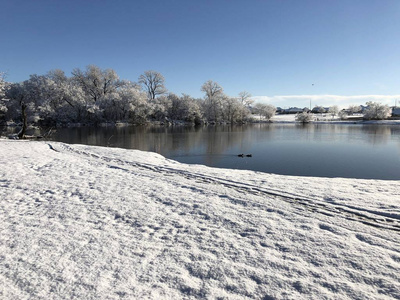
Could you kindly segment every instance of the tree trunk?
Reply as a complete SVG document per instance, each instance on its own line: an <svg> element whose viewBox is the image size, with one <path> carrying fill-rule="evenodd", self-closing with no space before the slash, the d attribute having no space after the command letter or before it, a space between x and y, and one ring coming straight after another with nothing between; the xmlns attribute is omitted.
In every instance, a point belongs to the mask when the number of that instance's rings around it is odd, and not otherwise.
<svg viewBox="0 0 400 300"><path fill-rule="evenodd" d="M21 129L19 133L18 132L18 137L19 139L23 139L25 134L25 132L27 128L27 119L26 110L27 106L23 101L21 104L21 113L23 124Z"/></svg>

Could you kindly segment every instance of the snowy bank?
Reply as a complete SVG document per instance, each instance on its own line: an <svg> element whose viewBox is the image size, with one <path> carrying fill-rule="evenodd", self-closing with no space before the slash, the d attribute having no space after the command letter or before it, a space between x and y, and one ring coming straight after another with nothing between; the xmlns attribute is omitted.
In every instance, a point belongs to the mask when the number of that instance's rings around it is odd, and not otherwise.
<svg viewBox="0 0 400 300"><path fill-rule="evenodd" d="M400 190L398 181L360 180L356 179L295 177L181 164L154 153L129 150L57 143L0 140L0 299L7 299L215 299L400 299Z"/></svg>
<svg viewBox="0 0 400 300"><path fill-rule="evenodd" d="M365 124L372 125L370 124L377 125L400 125L400 120L396 119L382 120L360 120L361 115L356 115L354 119L351 115L346 120L343 120L338 117L333 118L327 114L314 114L314 120L310 123L315 124ZM296 121L296 114L277 114L271 118L271 122L276 123L300 123ZM258 117L254 117L255 120L258 120Z"/></svg>

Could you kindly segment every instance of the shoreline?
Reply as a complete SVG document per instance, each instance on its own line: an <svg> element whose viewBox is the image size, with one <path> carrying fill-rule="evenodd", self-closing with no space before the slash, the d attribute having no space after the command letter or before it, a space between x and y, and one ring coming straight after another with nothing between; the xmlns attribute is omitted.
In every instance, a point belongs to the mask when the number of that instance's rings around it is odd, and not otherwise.
<svg viewBox="0 0 400 300"><path fill-rule="evenodd" d="M360 120L358 116L354 121L350 118L346 120L335 119L329 120L324 116L325 120L316 120L306 123L299 122L295 120L295 115L287 114L289 115L276 115L269 120L259 120L258 117L253 117L253 120L245 123L233 123L225 122L215 123L211 122L200 124L195 124L182 121L175 121L167 122L153 121L142 124L137 124L126 122L105 122L96 124L84 123L74 123L64 124L60 126L48 126L28 125L28 129L43 128L68 128L91 127L113 127L148 126L207 126L230 125L236 125L261 124L266 123L275 124L296 124L300 125L315 124L328 124L339 125L337 124L350 125L354 124L363 125L400 125L400 118L389 119L385 120ZM22 125L15 123L6 124L0 125L0 128L18 128Z"/></svg>

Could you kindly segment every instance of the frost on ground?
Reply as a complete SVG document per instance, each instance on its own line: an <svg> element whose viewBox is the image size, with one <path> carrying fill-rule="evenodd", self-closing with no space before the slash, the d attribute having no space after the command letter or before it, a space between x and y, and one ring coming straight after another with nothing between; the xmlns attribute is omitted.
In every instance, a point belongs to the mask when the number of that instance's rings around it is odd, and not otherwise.
<svg viewBox="0 0 400 300"><path fill-rule="evenodd" d="M364 116L362 114L357 114L353 116L349 116L345 119L341 119L337 116L333 117L329 113L325 114L313 114L313 123L316 124L363 124L386 125L400 125L400 120L391 119L387 120L358 120ZM275 123L296 123L296 114L277 114L271 118L271 121ZM260 118L259 116L253 116L254 121L260 120ZM262 120L267 121L263 117Z"/></svg>
<svg viewBox="0 0 400 300"><path fill-rule="evenodd" d="M400 299L400 190L398 181L357 180L282 176L255 172L218 169L177 163L155 154L138 151L56 143L10 141L0 140L0 299L209 299Z"/></svg>

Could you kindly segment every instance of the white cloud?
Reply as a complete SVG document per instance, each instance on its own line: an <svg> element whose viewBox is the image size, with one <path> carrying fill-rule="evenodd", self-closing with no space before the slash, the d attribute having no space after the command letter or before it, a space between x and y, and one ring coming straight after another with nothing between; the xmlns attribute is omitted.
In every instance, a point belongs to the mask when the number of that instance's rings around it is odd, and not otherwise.
<svg viewBox="0 0 400 300"><path fill-rule="evenodd" d="M284 95L280 96L255 96L251 98L256 102L272 104L277 107L287 108L290 107L299 107L301 108L310 106L310 100L311 102L311 107L317 106L321 106L328 107L333 105L337 105L341 108L345 108L351 105L364 105L366 102L371 101L377 102L391 106L395 106L395 102L397 99L397 105L400 105L400 95L359 95L351 96L329 95Z"/></svg>

